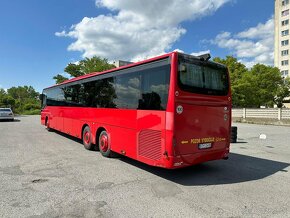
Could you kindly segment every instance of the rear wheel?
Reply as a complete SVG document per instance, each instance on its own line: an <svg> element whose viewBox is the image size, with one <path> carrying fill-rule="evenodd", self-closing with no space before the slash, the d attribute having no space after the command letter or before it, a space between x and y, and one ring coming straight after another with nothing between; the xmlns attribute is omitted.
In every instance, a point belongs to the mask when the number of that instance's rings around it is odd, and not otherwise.
<svg viewBox="0 0 290 218"><path fill-rule="evenodd" d="M102 131L99 136L98 144L99 146L100 153L105 157L110 157L112 156L111 145L110 147L109 137L106 131Z"/></svg>
<svg viewBox="0 0 290 218"><path fill-rule="evenodd" d="M94 147L92 141L91 132L89 127L87 126L86 126L83 131L82 135L82 139L84 147L88 150L93 150Z"/></svg>

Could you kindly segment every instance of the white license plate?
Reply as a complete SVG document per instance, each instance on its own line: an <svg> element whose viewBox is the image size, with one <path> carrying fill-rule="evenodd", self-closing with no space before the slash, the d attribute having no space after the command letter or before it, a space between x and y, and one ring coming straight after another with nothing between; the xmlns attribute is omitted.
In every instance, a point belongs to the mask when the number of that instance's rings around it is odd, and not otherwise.
<svg viewBox="0 0 290 218"><path fill-rule="evenodd" d="M198 147L200 149L208 149L212 147L212 143L201 143L203 144L199 144Z"/></svg>

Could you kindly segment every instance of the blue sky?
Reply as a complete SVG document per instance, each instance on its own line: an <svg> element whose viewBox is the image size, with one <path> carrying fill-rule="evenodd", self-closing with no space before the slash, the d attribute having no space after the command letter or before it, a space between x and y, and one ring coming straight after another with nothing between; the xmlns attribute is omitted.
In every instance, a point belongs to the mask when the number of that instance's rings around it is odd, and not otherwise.
<svg viewBox="0 0 290 218"><path fill-rule="evenodd" d="M182 0L178 1L160 0L143 1L138 0L56 0L42 1L38 0L1 0L0 6L0 88L8 88L15 86L32 85L39 93L44 88L54 84L52 77L58 73L62 73L67 64L95 55L99 55L110 60L118 59L133 60L139 60L177 49L189 54L194 53L210 51L213 56L225 57L227 55L233 55L248 66L258 63L273 64L273 24L274 0L206 0ZM151 5L144 5L144 2L151 2Z"/></svg>

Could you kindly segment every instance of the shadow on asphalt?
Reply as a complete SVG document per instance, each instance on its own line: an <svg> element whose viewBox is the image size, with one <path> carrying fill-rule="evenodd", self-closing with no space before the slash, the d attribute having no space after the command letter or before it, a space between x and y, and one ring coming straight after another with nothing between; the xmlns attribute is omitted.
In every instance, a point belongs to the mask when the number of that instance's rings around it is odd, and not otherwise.
<svg viewBox="0 0 290 218"><path fill-rule="evenodd" d="M132 159L122 156L118 159L121 161L136 167L160 177L185 186L196 186L213 185L230 184L239 183L257 180L265 178L279 172L285 173L289 171L285 170L290 164L290 163L286 163L243 155L231 152L228 160L223 160L213 161L189 167L180 169L171 170L150 166ZM79 139L61 132L53 130L56 133L81 144L83 142Z"/></svg>
<svg viewBox="0 0 290 218"><path fill-rule="evenodd" d="M54 129L51 129L48 131L53 132L59 135L67 138L83 145L82 142L82 140L78 138L67 134ZM95 147L95 149L90 151L94 152L98 150L99 149Z"/></svg>
<svg viewBox="0 0 290 218"><path fill-rule="evenodd" d="M18 119L11 120L7 119L5 120L0 120L0 122L22 122Z"/></svg>
<svg viewBox="0 0 290 218"><path fill-rule="evenodd" d="M245 141L238 141L234 143L233 144L247 144L248 142ZM232 144L232 143L231 143Z"/></svg>
<svg viewBox="0 0 290 218"><path fill-rule="evenodd" d="M181 169L170 170L159 168L152 167L128 158L121 158L122 161L135 166L139 168L155 175L179 184L186 186L196 186L228 184L240 183L262 179L272 175L278 172L288 172L285 170L290 164L281 162L264 159L233 153L231 153L229 160L222 160L209 162Z"/></svg>

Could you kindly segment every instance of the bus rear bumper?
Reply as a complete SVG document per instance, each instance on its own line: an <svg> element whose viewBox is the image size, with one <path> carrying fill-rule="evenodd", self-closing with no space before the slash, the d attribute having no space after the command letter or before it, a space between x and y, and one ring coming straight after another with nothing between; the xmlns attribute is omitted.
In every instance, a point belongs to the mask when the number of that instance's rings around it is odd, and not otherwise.
<svg viewBox="0 0 290 218"><path fill-rule="evenodd" d="M194 165L205 162L216 160L224 159L228 159L229 153L229 151L227 150L219 150L221 151L206 152L202 152L193 154L181 155L173 157L173 164L172 169L181 168Z"/></svg>

